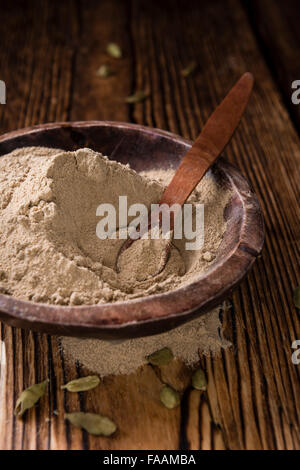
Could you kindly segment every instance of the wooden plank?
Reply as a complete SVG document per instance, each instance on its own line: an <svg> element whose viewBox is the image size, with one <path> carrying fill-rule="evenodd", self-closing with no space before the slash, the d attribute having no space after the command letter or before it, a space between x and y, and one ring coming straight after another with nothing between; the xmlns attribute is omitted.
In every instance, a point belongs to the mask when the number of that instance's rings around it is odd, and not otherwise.
<svg viewBox="0 0 300 470"><path fill-rule="evenodd" d="M219 357L201 357L200 361L207 374L209 383L207 395L187 389L180 409L167 411L157 401L159 382L156 372L148 366L129 377L106 378L101 386L101 395L96 389L82 395L62 393L59 388L62 383L87 372L76 364L68 365L59 349L56 338L1 326L1 337L6 347L6 365L1 363L0 422L0 448L5 449L135 449L220 448L243 449L299 449L299 369L291 363L291 342L300 337L299 321L292 303L292 291L299 281L299 228L297 214L298 181L296 177L300 159L299 140L268 67L258 46L244 9L234 0L207 2L192 1L160 2L108 0L91 2L36 3L16 17L12 6L2 7L1 37L5 38L3 52L0 57L0 69L8 89L7 105L0 107L1 131L53 120L76 119L126 120L170 130L194 139L212 110L239 76L248 69L256 75L256 87L246 115L237 134L225 153L228 159L239 167L251 182L259 197L266 219L267 238L264 252L249 276L234 293L230 306L224 314L226 334L234 346ZM94 438L65 423L63 419L64 410L100 411L114 418L120 429L113 439ZM15 399L23 388L47 376L51 379L49 393L38 408L30 411L23 422L12 417ZM140 89L151 90L151 97L142 104L130 105L124 104L124 97ZM124 50L124 58L119 61L106 58L105 49L107 41L118 41ZM107 61L116 73L105 81L95 76L96 69ZM199 70L186 80L180 71L194 58L199 64ZM184 389L190 372L185 368L184 381L178 385ZM170 369L171 378L177 377L177 364Z"/></svg>
<svg viewBox="0 0 300 470"><path fill-rule="evenodd" d="M281 91L286 106L289 110L299 132L300 128L300 106L292 103L292 93L296 90L292 88L292 83L296 80L300 80L300 69L299 52L300 42L299 19L299 2L296 0L287 0L283 3L270 0L245 0L245 7L247 8L253 29L257 35L258 43L266 57L273 76Z"/></svg>

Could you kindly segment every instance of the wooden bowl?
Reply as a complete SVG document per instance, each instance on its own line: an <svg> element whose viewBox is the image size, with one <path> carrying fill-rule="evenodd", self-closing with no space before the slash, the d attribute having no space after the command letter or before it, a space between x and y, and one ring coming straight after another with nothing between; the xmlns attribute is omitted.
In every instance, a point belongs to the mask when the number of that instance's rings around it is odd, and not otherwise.
<svg viewBox="0 0 300 470"><path fill-rule="evenodd" d="M250 268L262 248L264 237L264 227L263 218L257 198L240 172L221 158L213 169L219 180L232 190L232 197L226 209L227 228L216 259L209 269L195 281L186 286L170 292L111 304L75 307L65 307L27 302L5 295L0 294L0 319L16 327L28 328L52 334L117 339L151 335L171 329L206 312L219 304L242 279ZM132 168L138 171L159 168L177 167L181 158L191 146L190 142L176 135L164 131L131 124L114 122L89 121L57 123L41 125L8 133L0 137L0 155L6 154L18 147L29 146L42 146L73 150L84 147L88 147L109 156L117 148L113 158L125 164L129 162Z"/></svg>

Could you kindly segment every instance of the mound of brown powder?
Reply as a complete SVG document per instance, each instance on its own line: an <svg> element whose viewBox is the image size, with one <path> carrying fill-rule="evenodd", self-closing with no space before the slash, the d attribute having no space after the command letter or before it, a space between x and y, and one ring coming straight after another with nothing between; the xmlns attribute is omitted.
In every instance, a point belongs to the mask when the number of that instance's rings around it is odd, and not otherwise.
<svg viewBox="0 0 300 470"><path fill-rule="evenodd" d="M182 360L186 365L191 365L199 361L199 353L204 354L218 354L222 348L227 348L232 344L223 337L221 326L222 327L219 316L220 312L220 307L218 307L199 318L176 328L168 332L148 337L131 339L121 342L114 343L96 339L87 339L68 337L64 337L60 338L60 343L67 360L73 362L79 361L87 370L97 373L101 376L127 374L133 373L139 367L147 363L146 357L156 351L164 347L171 348L175 358Z"/></svg>
<svg viewBox="0 0 300 470"><path fill-rule="evenodd" d="M98 220L96 210L100 203L112 203L118 212L119 195L128 195L128 204L141 203L150 208L151 203L157 203L172 172L154 172L142 175L89 149L81 149L75 152L67 152L56 149L30 147L20 149L0 158L0 292L26 300L63 305L77 305L110 302L144 296L180 287L207 269L213 263L225 229L224 210L230 196L229 192L221 188L211 173L204 178L192 195L191 201L205 203L205 240L203 249L192 252L184 252L184 241L176 241L177 249L173 249L169 260L163 272L153 278L143 279L140 272L132 276L133 266L127 263L118 275L114 268L117 253L122 240L100 240L95 233ZM140 250L139 256L144 257L141 264L147 267L147 256L152 254L151 243L148 250Z"/></svg>

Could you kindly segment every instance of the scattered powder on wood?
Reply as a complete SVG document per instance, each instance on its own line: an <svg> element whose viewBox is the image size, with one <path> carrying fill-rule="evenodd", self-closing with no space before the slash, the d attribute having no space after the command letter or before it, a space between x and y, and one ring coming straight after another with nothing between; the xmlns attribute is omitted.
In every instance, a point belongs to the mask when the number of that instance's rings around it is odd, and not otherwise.
<svg viewBox="0 0 300 470"><path fill-rule="evenodd" d="M118 212L119 195L128 195L128 206L135 203L144 203L149 210L151 203L158 203L165 187L174 171L153 171L140 175L128 167L108 159L100 154L89 149L83 149L73 152L37 147L19 148L0 158L0 292L30 301L62 305L79 305L112 302L165 292L185 285L198 277L216 261L219 247L226 227L223 215L231 193L221 187L214 174L210 171L193 193L189 201L205 203L205 228L203 249L196 251L184 251L185 239L174 242L178 249L172 249L170 258L164 270L153 278L142 279L139 269L132 277L133 265L128 262L118 275L114 269L117 253L123 240L100 240L95 233L99 219L96 215L96 210L100 203L112 203ZM148 262L152 254L151 245L145 250L137 244L133 249L138 251L142 267L152 264Z"/></svg>
<svg viewBox="0 0 300 470"><path fill-rule="evenodd" d="M168 332L152 336L128 340L121 342L111 342L95 339L86 339L70 337L60 337L60 344L64 352L65 357L68 362L75 362L77 361L87 369L102 376L128 374L132 373L141 366L147 363L145 358L152 353L164 347L168 347L172 350L174 357L180 359L189 366L199 361L199 353L216 355L220 352L221 348L227 348L232 344L223 338L221 321L220 320L220 306L201 317L176 328Z"/></svg>

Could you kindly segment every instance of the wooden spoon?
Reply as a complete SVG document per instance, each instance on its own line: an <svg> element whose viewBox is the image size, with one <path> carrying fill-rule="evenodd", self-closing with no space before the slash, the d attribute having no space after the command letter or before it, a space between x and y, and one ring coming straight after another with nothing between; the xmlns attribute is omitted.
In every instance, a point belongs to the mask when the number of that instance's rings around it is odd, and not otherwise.
<svg viewBox="0 0 300 470"><path fill-rule="evenodd" d="M229 92L221 103L215 110L209 118L202 131L191 148L184 157L171 181L165 190L159 203L161 211L159 215L161 221L163 212L167 210L176 203L179 211L182 206L208 170L215 162L230 140L239 123L248 102L254 83L254 79L251 73L246 72L239 80ZM137 240L128 238L123 244L118 254L116 262L116 270L119 272L118 262L120 255ZM154 275L159 274L164 268L167 262L170 251L170 244L169 244L162 262ZM177 212L171 211L170 229L173 230ZM139 231L140 239L145 232ZM149 220L151 220L151 213Z"/></svg>

